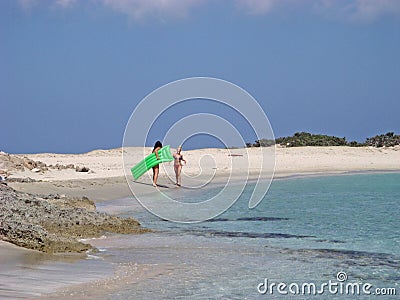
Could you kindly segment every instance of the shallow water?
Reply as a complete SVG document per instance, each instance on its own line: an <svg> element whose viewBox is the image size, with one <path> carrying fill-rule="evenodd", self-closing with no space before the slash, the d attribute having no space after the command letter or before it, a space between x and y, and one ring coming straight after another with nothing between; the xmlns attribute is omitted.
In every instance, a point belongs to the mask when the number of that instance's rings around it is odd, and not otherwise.
<svg viewBox="0 0 400 300"><path fill-rule="evenodd" d="M318 288L329 280L344 288L343 292L329 292L325 286L322 294L314 296L320 299L370 299L371 294L345 295L345 284L371 284L370 292L375 293L377 288L394 288L397 296L379 296L379 299L395 299L400 294L400 220L398 213L400 198L400 173L387 173L383 174L363 174L276 180L262 203L254 209L248 209L248 198L253 188L251 184L247 186L240 199L225 213L209 221L195 224L182 224L165 221L145 211L131 198L105 202L98 205L99 210L137 218L144 226L156 229L156 232L143 235L115 235L91 241L94 245L104 251L96 254L99 259L74 262L38 263L39 269L45 266L41 279L46 280L46 267L52 275L71 269L83 276L105 276L111 266L116 272L110 279L101 281L102 291L96 294L96 284L81 287L73 293L68 288L58 294L65 297L72 294L72 298L129 299L310 299L310 294L283 295L276 290L269 289L264 295L256 289L263 282L300 286L304 283L313 283ZM195 202L206 194L182 189L170 189L169 194ZM337 278L338 272L346 272L347 280L341 281ZM208 187L207 194L218 193L219 187ZM0 288L0 294L11 287L3 284ZM35 272L29 271L27 276L36 277ZM60 279L51 275L53 281Z"/></svg>
<svg viewBox="0 0 400 300"><path fill-rule="evenodd" d="M399 296L400 270L400 220L398 213L400 198L400 174L364 174L279 180L274 182L269 193L259 206L251 210L246 207L252 188L249 184L239 201L223 214L212 220L196 224L181 224L164 221L145 212L139 213L124 211L125 215L136 215L145 226L157 229L158 233L148 234L146 238L125 236L116 238L109 251L121 261L132 260L148 264L170 265L171 270L169 275L144 280L132 287L106 297L108 299L125 299L131 295L140 298L180 298L207 299L212 298L243 299L284 297L278 293L264 295L257 292L257 287L266 277L271 282L297 283L312 282L319 285L330 280L340 284L336 277L338 272L345 272L348 279L342 283L372 283L371 293L377 287L395 287ZM345 298L350 296L325 292L321 298ZM191 196L184 191L176 191L183 199ZM295 299L308 298L307 295L292 295ZM371 296L361 293L358 298L365 299ZM214 194L219 188L207 191ZM394 297L385 295L381 299Z"/></svg>
<svg viewBox="0 0 400 300"><path fill-rule="evenodd" d="M24 299L42 295L61 287L105 278L113 273L113 265L101 259L96 259L92 256L88 256L76 254L67 254L51 255L35 251L26 250L6 243L0 245L0 299Z"/></svg>

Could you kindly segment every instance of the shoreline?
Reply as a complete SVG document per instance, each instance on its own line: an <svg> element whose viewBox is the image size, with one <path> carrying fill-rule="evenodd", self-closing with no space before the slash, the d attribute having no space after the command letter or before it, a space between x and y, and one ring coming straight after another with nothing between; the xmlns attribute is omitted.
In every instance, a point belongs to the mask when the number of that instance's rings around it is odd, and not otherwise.
<svg viewBox="0 0 400 300"><path fill-rule="evenodd" d="M54 298L61 299L87 298L108 299L108 295L117 295L122 290L130 286L132 291L146 289L146 283L152 283L155 277L168 278L175 268L175 264L167 265L163 264L156 259L149 261L143 258L143 253L151 253L155 257L162 252L168 257L174 257L177 252L184 258L187 252L192 251L196 253L212 247L216 256L225 257L232 254L233 249L240 251L241 244L236 242L232 243L231 238L227 237L226 239L216 238L210 238L210 236L196 235L188 240L182 237L183 243L179 243L181 236L171 236L162 232L155 231L154 233L147 234L143 236L133 236L128 239L119 235L114 235L110 236L105 239L93 240L93 243L105 249L112 249L119 252L119 247L123 247L132 258L127 264L126 262L115 265L114 272L109 274L108 278L81 283L68 285L48 294L39 297L36 299L50 299ZM353 175L358 173L337 173L332 176L345 176ZM362 174L393 173L400 173L400 172L362 172ZM340 249L343 242L331 241ZM245 253L255 253L247 248L242 248ZM291 180L292 178L278 178L277 180ZM269 250L274 249L281 253L280 249L271 247ZM285 250L281 257L287 257ZM317 243L325 243L326 241L318 240ZM132 209L128 210L132 213Z"/></svg>
<svg viewBox="0 0 400 300"><path fill-rule="evenodd" d="M101 156L89 155L89 159L85 160L85 155L61 155L49 154L48 161L45 161L47 155L29 156L33 160L40 159L47 164L58 161L60 165L75 162L88 167L93 173L83 173L70 169L51 170L40 173L33 172L29 170L15 172L10 178L23 178L34 177L38 181L30 182L9 182L8 185L20 192L41 195L58 194L65 198L86 197L95 203L105 203L112 200L130 197L132 201L131 211L143 212L144 208L133 196L123 172L122 165L122 159L117 150L101 151ZM281 149L276 154L276 171L272 181L287 180L298 178L329 176L343 176L357 174L386 173L400 173L400 148L379 150L370 148L358 149L323 147L314 148L292 149ZM100 284L113 283L119 271L119 266L113 267L109 266L102 278L90 278L74 283L59 282L59 286L55 286L44 292L40 292L38 299L47 299L53 295L64 296L66 300L74 297L69 295L69 291L78 296L80 287L84 287L85 291L95 293ZM218 185L226 181L229 172L225 169L227 149L207 149L190 151L184 153L186 159L191 162L190 169L187 165L183 168L189 170L188 175L195 171L195 157L211 153L222 163L219 172L212 169L212 162L202 161L202 168L209 168L209 172L205 172L206 176L215 173L212 184ZM59 254L48 254L19 247L10 247L9 243L0 242L0 251L11 258L13 249L22 249L25 257L37 257L39 252L42 261L53 264ZM133 186L143 193L157 193L159 190L152 188L149 176L144 176ZM72 254L78 263L78 265L90 259L91 254ZM139 274L141 268L146 267L141 261L135 267L139 272L130 274L126 279L131 283L138 281L130 281ZM168 177L168 173L162 172L159 182L172 187L173 184ZM231 179L234 184L243 180L243 173L234 172ZM137 241L145 241L153 237L146 235L135 237ZM85 242L95 245L106 241L86 240ZM157 274L164 274L163 270L154 267L153 271ZM346 166L342 160L346 156L351 163ZM254 181L254 170L250 172L249 181ZM246 149L230 150L237 153ZM362 158L352 159L360 153ZM98 261L100 265L108 262ZM143 153L142 148L137 158ZM60 291L68 291L67 295ZM234 157L236 161L241 157ZM15 256L15 260L21 259ZM116 236L112 233L110 237ZM146 278L146 274L142 275Z"/></svg>
<svg viewBox="0 0 400 300"><path fill-rule="evenodd" d="M224 149L201 149L182 152L189 164L183 167L183 183L201 181L205 178L217 186L225 183L229 177L233 184L245 181L252 182L258 179L260 173L256 163L262 158L260 150L270 155L272 150L276 150L275 154L274 173L272 180L279 180L295 178L327 176L339 176L355 174L370 173L400 172L400 146L385 148L335 146L331 147L260 148ZM132 188L140 194L146 194L150 195L159 191L151 186L151 176L145 175L136 181L123 174L129 170L123 168L122 154L127 155L122 148L107 150L97 150L82 154L55 154L49 153L25 155L9 155L1 152L0 161L0 170L6 166L12 168L6 170L11 180L8 185L16 191L40 196L53 195L58 195L64 198L79 198L86 197L95 204L115 199L130 197L135 198L131 190ZM173 187L171 169L171 164L165 162L160 169L160 183L165 187ZM140 160L149 148L129 148L130 158L129 166ZM84 167L92 172L80 172L73 168L65 167L69 165ZM245 173L240 172L247 166L249 171ZM43 168L38 171L31 167L37 167ZM135 199L137 206L141 207L140 203ZM248 157L239 156L251 153ZM50 169L49 166L58 166Z"/></svg>
<svg viewBox="0 0 400 300"><path fill-rule="evenodd" d="M38 194L42 195L51 194L58 194L64 196L73 198L80 197L87 197L95 203L101 203L113 200L130 197L134 198L134 196L129 188L125 177L110 177L106 178L87 179L79 180L75 179L69 180L62 180L49 182L45 181L29 182L12 182L7 184L17 191L32 194ZM301 178L307 178L337 176L348 176L362 174L373 174L400 173L400 170L359 170L341 171L290 173L281 174L273 177L271 182L281 180L287 180ZM221 176L213 182L214 186L218 186L223 185L225 177ZM232 179L232 184L236 184L240 182L239 178ZM253 183L258 179L249 177L248 182ZM152 186L147 190L157 192Z"/></svg>

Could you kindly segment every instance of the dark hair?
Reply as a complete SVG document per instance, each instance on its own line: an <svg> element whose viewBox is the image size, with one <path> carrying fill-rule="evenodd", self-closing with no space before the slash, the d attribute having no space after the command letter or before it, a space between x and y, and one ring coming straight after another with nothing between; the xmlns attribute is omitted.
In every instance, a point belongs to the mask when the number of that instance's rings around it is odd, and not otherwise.
<svg viewBox="0 0 400 300"><path fill-rule="evenodd" d="M162 143L159 141L157 141L154 146L153 150L154 150L159 147L160 148L162 148Z"/></svg>

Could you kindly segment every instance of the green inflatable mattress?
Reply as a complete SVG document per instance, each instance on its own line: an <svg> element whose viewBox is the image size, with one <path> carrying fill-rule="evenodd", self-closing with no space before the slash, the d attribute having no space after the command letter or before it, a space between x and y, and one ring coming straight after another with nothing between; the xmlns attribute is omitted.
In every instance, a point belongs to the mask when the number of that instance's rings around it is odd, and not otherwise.
<svg viewBox="0 0 400 300"><path fill-rule="evenodd" d="M131 169L132 174L135 180L136 180L141 176L147 171L157 165L161 163L173 161L173 157L170 150L170 147L171 146L167 145L158 150L158 154L160 159L158 161L155 153L153 153L148 156L132 168Z"/></svg>

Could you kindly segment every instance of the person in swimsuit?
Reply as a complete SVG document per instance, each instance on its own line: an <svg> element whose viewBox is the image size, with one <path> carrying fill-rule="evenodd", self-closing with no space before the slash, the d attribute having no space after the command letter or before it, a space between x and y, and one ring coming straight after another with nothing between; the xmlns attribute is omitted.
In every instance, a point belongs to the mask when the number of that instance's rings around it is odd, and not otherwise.
<svg viewBox="0 0 400 300"><path fill-rule="evenodd" d="M174 160L174 169L176 177L176 184L177 186L181 186L181 173L183 162L186 164L186 160L183 159L183 155L181 154L182 146L179 146L175 154L173 154Z"/></svg>
<svg viewBox="0 0 400 300"><path fill-rule="evenodd" d="M156 187L157 187L157 181L159 173L159 165L157 165L152 168L153 170L153 186ZM154 146L152 153L155 153L157 160L160 160L160 158L158 154L158 149L159 151L162 147L162 143L159 141L157 141Z"/></svg>

